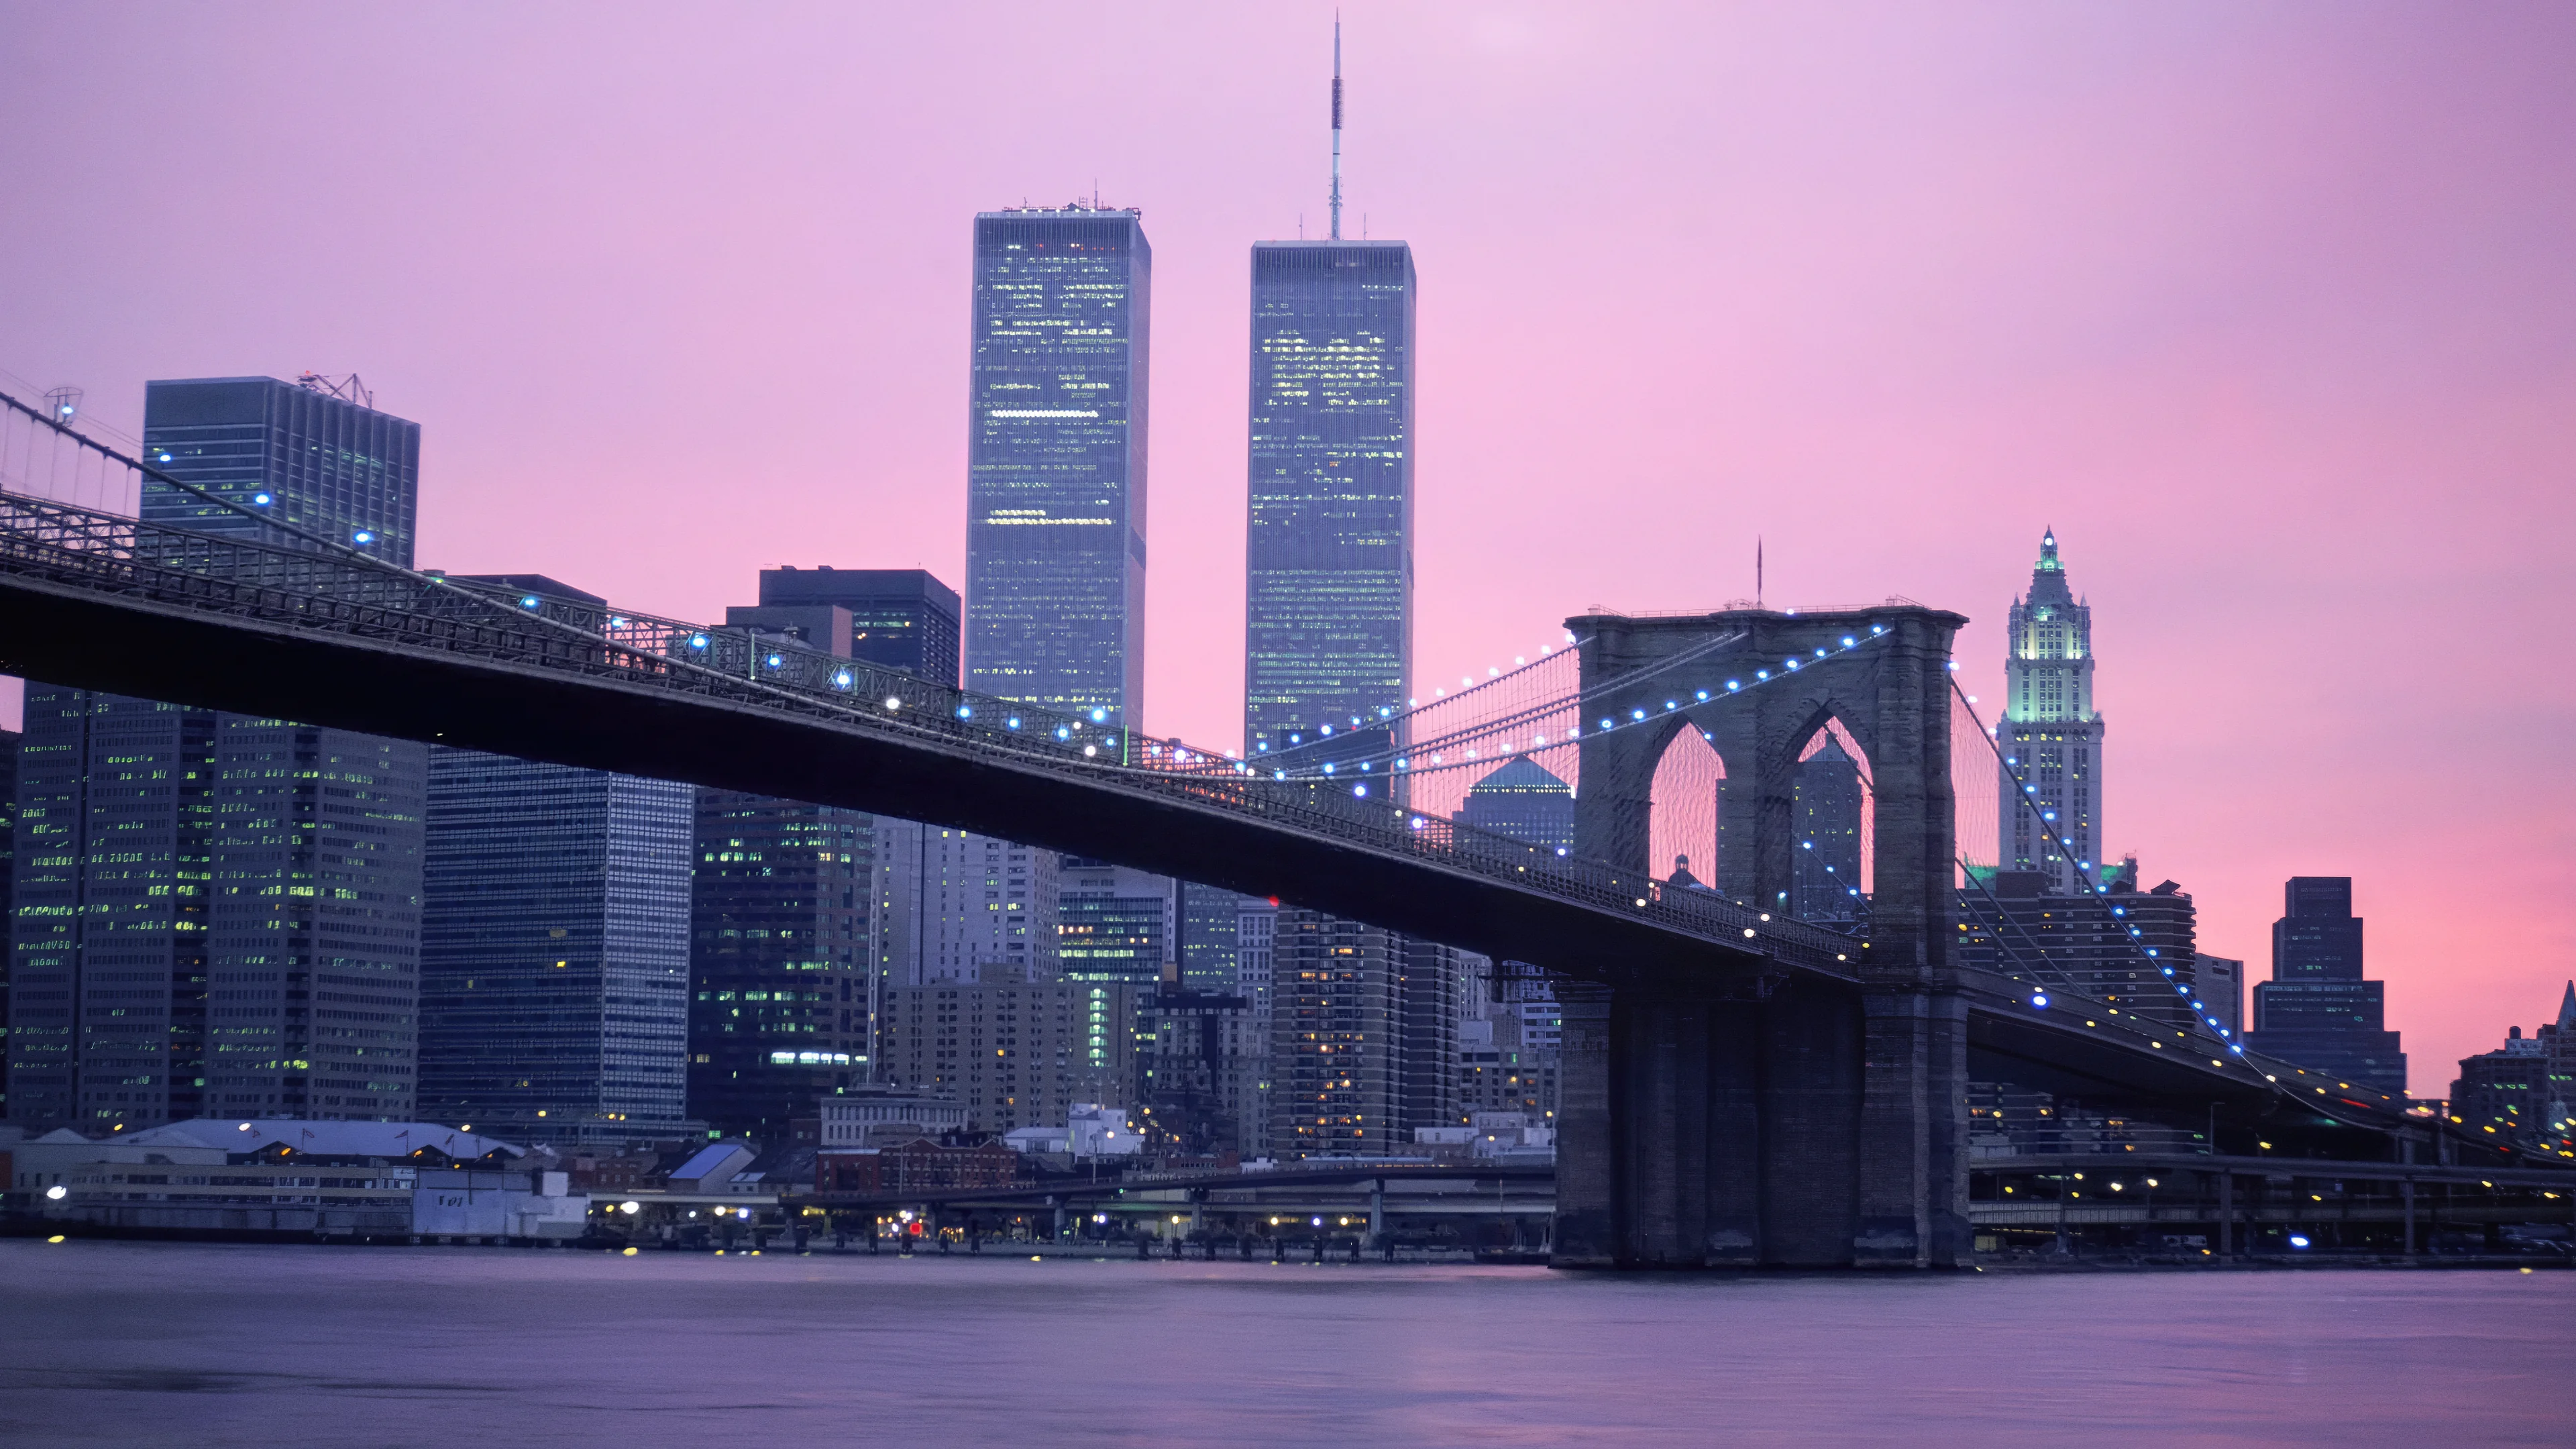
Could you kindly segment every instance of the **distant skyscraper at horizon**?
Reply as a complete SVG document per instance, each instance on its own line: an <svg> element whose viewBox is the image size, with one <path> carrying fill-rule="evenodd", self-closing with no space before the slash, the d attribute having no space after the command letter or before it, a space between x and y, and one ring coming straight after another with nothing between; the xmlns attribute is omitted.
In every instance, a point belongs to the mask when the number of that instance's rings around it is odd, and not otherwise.
<svg viewBox="0 0 2576 1449"><path fill-rule="evenodd" d="M2245 1037L2248 1049L2331 1073L2379 1091L2397 1094L2407 1091L2407 1064L2400 1033L2385 1030L2384 982L2365 978L2364 920L2352 913L2352 880L2348 877L2293 877L2285 884L2285 913L2273 928L2273 980L2254 986L2252 1031Z"/></svg>
<svg viewBox="0 0 2576 1449"><path fill-rule="evenodd" d="M1076 204L1060 210L1027 208L977 214L974 226L965 661L970 689L1130 727L1143 715L1151 251L1137 212Z"/></svg>
<svg viewBox="0 0 2576 1449"><path fill-rule="evenodd" d="M1999 870L2037 871L2054 876L2060 891L2076 892L2079 878L2098 879L2102 863L2102 762L2105 721L2094 708L2089 606L2070 592L2052 529L2045 532L2028 593L2013 603L2009 614L2005 704L1998 737L2011 768L1999 777Z"/></svg>

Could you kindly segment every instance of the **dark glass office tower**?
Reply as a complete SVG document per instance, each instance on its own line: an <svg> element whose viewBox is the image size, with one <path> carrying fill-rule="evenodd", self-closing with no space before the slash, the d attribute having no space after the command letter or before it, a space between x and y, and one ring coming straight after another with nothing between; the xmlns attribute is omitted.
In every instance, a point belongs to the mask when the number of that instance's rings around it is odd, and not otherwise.
<svg viewBox="0 0 2576 1449"><path fill-rule="evenodd" d="M1144 599L1146 562L1150 252L1138 212L1075 205L1061 210L1023 209L979 214L975 219L966 654L969 688L1127 726L1142 714Z"/></svg>
<svg viewBox="0 0 2576 1449"><path fill-rule="evenodd" d="M142 1125L200 1115L399 1119L412 1115L425 750L406 742L42 684L28 686L9 1052L11 1118L31 1124Z"/></svg>
<svg viewBox="0 0 2576 1449"><path fill-rule="evenodd" d="M20 909L12 926L11 1118L30 1124L138 1125L207 1113L396 1119L412 1115L426 747L357 734L30 682L27 699L26 798L17 844ZM354 386L295 385L264 377L150 382L145 402L145 454L159 469L263 513L410 565L420 427L372 408ZM147 477L139 499L142 518L206 532L278 540L285 535Z"/></svg>
<svg viewBox="0 0 2576 1449"><path fill-rule="evenodd" d="M814 647L943 684L959 683L961 608L957 593L925 570L839 570L828 565L812 569L784 568L760 571L758 607L728 609L727 624L795 632ZM824 615L835 607L847 613L847 649L834 648L820 633L841 623Z"/></svg>
<svg viewBox="0 0 2576 1449"><path fill-rule="evenodd" d="M209 986L213 1001L205 1101L208 1114L404 1120L414 1115L427 752L418 744L279 720L224 714L217 716Z"/></svg>
<svg viewBox="0 0 2576 1449"><path fill-rule="evenodd" d="M601 1143L669 1135L684 1119L693 801L689 786L439 747L432 755L422 961L420 1114L425 1120L474 1124L480 1130L557 1143Z"/></svg>
<svg viewBox="0 0 2576 1449"><path fill-rule="evenodd" d="M730 791L698 790L693 890L688 1111L712 1130L774 1145L787 1143L791 1121L817 1115L819 1098L869 1078L870 990L869 909L874 821L866 813Z"/></svg>
<svg viewBox="0 0 2576 1449"><path fill-rule="evenodd" d="M8 1051L10 1120L33 1129L82 1123L145 1125L203 1113L205 1102L217 715L212 712L30 682L26 691L18 818Z"/></svg>
<svg viewBox="0 0 2576 1449"><path fill-rule="evenodd" d="M1832 923L1856 921L1863 903L1860 893L1863 790L1857 764L1830 735L1821 748L1797 766L1793 786L1793 830L1798 848L1792 866L1790 911L1800 919Z"/></svg>
<svg viewBox="0 0 2576 1449"><path fill-rule="evenodd" d="M1253 753L1284 750L1371 727L1406 700L1412 660L1415 272L1409 246L1401 241L1260 242L1253 246L1245 745Z"/></svg>
<svg viewBox="0 0 2576 1449"><path fill-rule="evenodd" d="M2248 1048L2382 1092L2403 1093L2406 1089L2406 1061L2399 1033L2384 1029L2384 982L2364 979L2363 919L2353 915L2351 881L2348 877L2299 877L2286 882L2284 916L2274 924L2272 980L2254 987L2253 1030L2246 1038Z"/></svg>
<svg viewBox="0 0 2576 1449"><path fill-rule="evenodd" d="M144 437L146 459L165 472L259 513L410 567L415 533L420 425L375 410L352 378L335 393L318 377L295 385L265 376L147 382ZM283 540L251 519L147 478L139 505L142 520L226 536Z"/></svg>
<svg viewBox="0 0 2576 1449"><path fill-rule="evenodd" d="M1181 983L1193 993L1228 994L1237 990L1241 914L1246 903L1256 900L1222 888L1187 882L1174 882L1179 901L1175 909L1179 930L1178 959Z"/></svg>
<svg viewBox="0 0 2576 1449"><path fill-rule="evenodd" d="M420 1116L557 1144L600 1144L668 1136L685 1117L694 793L687 785L441 747L431 752L421 961ZM605 601L539 575L457 576L595 604Z"/></svg>

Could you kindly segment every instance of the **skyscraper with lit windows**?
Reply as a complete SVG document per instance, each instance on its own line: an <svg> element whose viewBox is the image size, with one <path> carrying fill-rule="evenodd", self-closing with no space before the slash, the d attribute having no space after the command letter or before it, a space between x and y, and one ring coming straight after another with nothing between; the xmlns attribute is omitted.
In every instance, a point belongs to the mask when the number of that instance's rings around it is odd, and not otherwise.
<svg viewBox="0 0 2576 1449"><path fill-rule="evenodd" d="M7 1034L10 1119L31 1126L133 1127L204 1114L395 1120L413 1115L427 746L343 731L30 681L27 687L10 974L15 997ZM304 546L262 519L274 519L411 566L420 425L377 410L355 379L293 382L258 376L155 381L145 387L143 452L158 470L238 506L229 509L153 476L142 481L138 511L147 522L291 547Z"/></svg>
<svg viewBox="0 0 2576 1449"><path fill-rule="evenodd" d="M2075 892L2080 877L2097 878L2101 863L2104 718L2094 709L2090 608L2071 592L2052 529L2045 533L2028 592L2009 612L2005 703L1998 735L2009 767L2000 778L1999 868L2044 873L2063 891Z"/></svg>
<svg viewBox="0 0 2576 1449"><path fill-rule="evenodd" d="M1245 747L1254 754L1314 745L1330 734L1383 740L1375 721L1407 698L1412 665L1416 274L1407 242L1334 240L1259 242L1252 249Z"/></svg>
<svg viewBox="0 0 2576 1449"><path fill-rule="evenodd" d="M1025 208L978 214L975 220L965 655L969 689L1125 725L1142 713L1151 252L1137 211L1077 204L1061 209Z"/></svg>

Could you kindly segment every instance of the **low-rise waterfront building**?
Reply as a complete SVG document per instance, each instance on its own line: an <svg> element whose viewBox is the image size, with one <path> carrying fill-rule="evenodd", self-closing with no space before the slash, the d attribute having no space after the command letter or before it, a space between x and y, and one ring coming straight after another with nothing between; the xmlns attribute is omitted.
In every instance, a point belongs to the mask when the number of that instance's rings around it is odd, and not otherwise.
<svg viewBox="0 0 2576 1449"><path fill-rule="evenodd" d="M588 1196L571 1191L567 1175L515 1144L435 1124L288 1119L196 1119L95 1140L64 1130L13 1146L11 1186L49 1218L110 1229L197 1235L294 1233L328 1237L450 1236L567 1239L580 1235L588 1210Z"/></svg>

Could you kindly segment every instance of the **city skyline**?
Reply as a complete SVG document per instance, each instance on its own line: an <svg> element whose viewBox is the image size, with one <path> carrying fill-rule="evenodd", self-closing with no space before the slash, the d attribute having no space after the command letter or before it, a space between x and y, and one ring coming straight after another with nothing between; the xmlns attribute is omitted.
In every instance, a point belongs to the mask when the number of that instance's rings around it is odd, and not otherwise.
<svg viewBox="0 0 2576 1449"><path fill-rule="evenodd" d="M2105 856L2136 850L2191 881L2211 949L2255 958L2282 878L2354 875L2397 1019L2432 1063L2479 1051L2563 976L2566 766L2544 757L2522 798L2493 801L2470 770L2482 730L2449 692L2391 678L2382 654L2457 658L2465 675L2511 666L2505 641L2437 636L2422 599L2522 618L2558 600L2543 542L2565 533L2566 503L2536 488L2564 433L2564 282L2538 268L2568 189L2530 148L2567 104L2524 85L2570 53L2566 32L2489 16L2383 99L2385 67L2420 49L2420 23L2388 11L2327 41L2249 20L2136 22L2115 63L2109 26L2074 21L2022 38L1949 30L1924 60L1899 61L1905 27L1847 54L1790 20L1755 36L1788 58L1732 101L1608 103L1608 60L1642 53L1617 22L1503 12L1446 38L1411 18L1361 16L1351 217L1438 259L1426 337L1421 609L1426 674L1506 658L1584 606L1710 606L1749 590L1750 533L1768 536L1776 601L1910 594L1972 615L1958 655L1972 693L1992 686L2005 597L2036 526L2053 523L2080 553L2117 665L2102 707L2122 720L2121 797ZM493 287L528 324L330 306L356 275L320 263L305 301L181 294L198 267L268 263L226 237L135 239L76 258L60 236L10 233L61 295L5 303L21 352L0 365L90 387L96 415L130 427L144 377L362 367L395 412L434 426L442 488L421 515L422 561L456 569L546 568L640 605L714 618L755 568L835 558L963 576L954 520L965 488L954 380L963 364L960 218L1051 182L1054 198L1101 189L1145 207L1161 251L1163 529L1149 628L1154 730L1226 743L1241 639L1228 457L1240 460L1243 242L1323 230L1311 139L1320 41L1246 63L1241 99L1214 100L1144 75L1173 51L1138 57L1136 95L1018 159L957 107L904 90L892 100L950 131L938 177L893 167L869 179L900 204L827 227L835 248L863 239L872 271L923 268L919 300L842 285L796 316L768 300L817 287L814 226L785 228L780 283L735 277L652 301L623 326L589 326L590 287L529 307L525 277L558 277L592 224L540 205L498 259L444 260L399 246L294 248L299 274L322 252L364 253L367 274ZM1550 259L1533 307L1498 306L1564 224L1523 209L1505 247L1476 228L1555 153L1509 114L1540 92L1571 101L1589 145L1651 137L1653 120L1720 147L1715 174L1768 222L1697 231L1716 203L1650 166L1563 177L1588 234L1610 228L1659 265L1727 247L1714 271L1626 267L1662 289ZM724 275L778 182L839 156L789 147L735 187L686 155L674 179L743 213L606 249L610 281ZM746 456L719 399L682 407L665 389L707 390L696 356L771 357L759 446ZM209 44L182 21L156 36L96 15L32 19L68 58ZM1941 103L1911 141L1851 119L1785 142L1809 108L1850 104L1874 82ZM1666 381L1663 352L1621 353L1674 307L1743 335ZM2288 756L2247 757L2226 700L2292 700L2318 725ZM494 399L490 337L526 333L549 398L543 421ZM2148 140L2139 126L2204 85L2240 149ZM844 335L858 322L925 375L854 400ZM2317 142L2244 77L2300 48L2301 112L2328 115L2349 141ZM78 58L10 103L12 116L94 117ZM1187 104L1244 168L1238 179L1137 118ZM1580 359L1547 411L1518 407L1511 370L1536 354ZM129 122L86 128L110 161L194 94L187 75ZM2294 611L2313 629L2294 649L2242 647L2247 621ZM604 78L659 64L649 27L608 47ZM728 82L777 32L757 24L706 61ZM1911 158L1968 199L1943 211L1897 175ZM1961 100L1977 63L2009 78L1988 111ZM567 156L544 148L482 186L521 186ZM1743 21L1695 20L1681 34L1721 54ZM332 144L394 149L406 111ZM1879 214L1923 259L1902 264L1859 223ZM2540 679L2532 718L2564 719L2567 685ZM2438 109L2446 121L2392 149L2390 127ZM495 114L526 134L535 100L511 95ZM324 239L373 238L365 216L319 227ZM2085 101L2044 82L2070 73L2102 80ZM185 264L147 282L134 248ZM1062 102L1043 82L1005 120ZM2026 237L1995 221L2045 212Z"/></svg>

